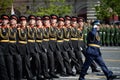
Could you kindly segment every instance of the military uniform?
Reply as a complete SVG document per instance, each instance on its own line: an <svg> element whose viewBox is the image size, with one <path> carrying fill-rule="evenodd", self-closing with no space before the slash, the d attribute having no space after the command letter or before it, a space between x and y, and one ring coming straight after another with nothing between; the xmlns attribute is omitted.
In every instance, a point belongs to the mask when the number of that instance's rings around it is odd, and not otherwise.
<svg viewBox="0 0 120 80"><path fill-rule="evenodd" d="M41 70L40 71L41 67L40 69L41 65L40 63L39 54L38 55L37 51L38 48L37 43L35 43L36 38L35 35L35 26L33 27L29 26L28 28L27 26L27 32L28 42L27 47L28 53L32 59L31 62L31 69L33 76L39 76L39 74ZM33 64L34 64L34 65L33 66Z"/></svg>
<svg viewBox="0 0 120 80"><path fill-rule="evenodd" d="M79 35L78 31L77 26L73 27L71 29L71 40L74 51L77 61L78 59L78 63L80 66L80 71L83 64L81 52L81 50L78 38L78 33ZM74 19L74 16L72 21L74 22L75 21L77 21L77 20L76 16ZM79 70L78 73L80 72Z"/></svg>
<svg viewBox="0 0 120 80"><path fill-rule="evenodd" d="M114 74L106 67L106 66L101 56L100 47L100 39L99 35L97 31L96 24L97 26L98 22L94 22L94 26L95 25L92 29L93 30L88 33L87 42L88 42L87 45L88 45L86 54L88 55L86 55L87 57L82 68L82 70L80 74L79 80L86 80L84 78L88 69L90 65L93 61L94 59L96 63L97 62L103 71L105 75L107 78L107 80L110 80L116 77L112 75Z"/></svg>
<svg viewBox="0 0 120 80"><path fill-rule="evenodd" d="M9 40L8 33L8 28L3 28L4 25L1 25L0 28L0 80L9 80L8 74L7 71L7 67L9 67L5 65L8 63L5 63L5 59L4 59L6 52L8 56L9 55L10 55L8 51L8 44ZM9 20L9 17L7 15L3 15L1 16L2 20L6 19ZM7 60L11 63L11 59L10 62L9 60ZM5 24L5 26L6 26L6 25Z"/></svg>
<svg viewBox="0 0 120 80"><path fill-rule="evenodd" d="M43 44L42 45L43 39L43 26L39 27L39 26L38 24L36 30L35 28L36 42L38 46L38 50L37 51L39 54L40 59L41 63L40 61L41 65L41 68L40 66L41 70L39 74L38 80L42 78L42 76L40 76L41 74L44 75L45 78L50 78L50 76L48 72L48 63L47 50ZM43 19L39 16L37 16L37 21Z"/></svg>
<svg viewBox="0 0 120 80"><path fill-rule="evenodd" d="M28 80L31 79L33 77L31 72L30 61L30 56L27 51L27 30L26 26L22 26L21 24L17 27L19 27L17 30L17 48L18 52L21 56L22 62L22 78L24 78L24 75ZM20 21L25 20L26 20L26 17L25 16L21 16L20 19Z"/></svg>
<svg viewBox="0 0 120 80"><path fill-rule="evenodd" d="M50 38L49 40L50 36L49 38L50 34L49 36L50 32L50 25L49 26L47 24L46 26L44 22L43 35L43 44L46 48L47 50L48 62L49 68L49 72L52 78L57 77L55 74L55 62L54 55L53 51L51 51L49 43ZM43 17L43 21L49 21L50 21L50 18L50 17L46 15L44 16ZM51 23L49 22L49 24Z"/></svg>

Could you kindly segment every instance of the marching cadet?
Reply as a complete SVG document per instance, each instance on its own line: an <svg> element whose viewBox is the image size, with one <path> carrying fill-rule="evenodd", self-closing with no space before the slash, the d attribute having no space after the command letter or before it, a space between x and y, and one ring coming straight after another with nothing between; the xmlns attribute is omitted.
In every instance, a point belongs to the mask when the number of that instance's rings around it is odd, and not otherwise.
<svg viewBox="0 0 120 80"><path fill-rule="evenodd" d="M73 45L75 55L77 60L78 60L78 64L80 65L80 71L83 64L81 52L81 49L79 44L78 35L78 28L77 30L78 26L77 21L77 17L73 16L71 22L72 20L71 24L72 28L71 29L71 37L72 47ZM76 72L79 73L81 71Z"/></svg>
<svg viewBox="0 0 120 80"><path fill-rule="evenodd" d="M27 18L24 16L20 16L19 21L20 21L20 25L18 26L17 31L18 32L17 37L18 38L17 41L18 39L17 46L18 52L21 56L22 62L22 78L26 77L28 80L32 80L32 76L33 77L31 72L30 65L30 59L29 61L30 56L27 51Z"/></svg>
<svg viewBox="0 0 120 80"><path fill-rule="evenodd" d="M55 65L54 54L50 49L49 44L49 40L50 28L51 24L50 23L50 17L48 15L44 15L46 16L43 16L43 26L44 24L43 33L43 40L42 44L46 47L47 51L45 52L47 52L48 60L49 70L50 68L49 73L52 79L53 78L58 78L58 77L55 73ZM50 78L50 77L49 76L49 78Z"/></svg>
<svg viewBox="0 0 120 80"><path fill-rule="evenodd" d="M116 78L116 76L112 74L114 73L108 69L103 60L101 55L100 48L100 39L98 31L99 29L99 25L100 25L99 21L94 21L92 30L88 33L87 40L88 43L87 44L88 46L86 51L86 55L87 57L82 68L80 75L79 80L85 80L85 76L89 67L93 61L94 59L95 61L95 62L99 64L99 65L103 71L105 75L107 78L107 80L114 80L112 79Z"/></svg>
<svg viewBox="0 0 120 80"><path fill-rule="evenodd" d="M38 74L42 71L40 70L41 64L40 63L39 54L37 52L38 47L36 41L35 33L36 23L36 17L34 15L30 15L29 17L28 15L28 19L29 23L27 27L27 36L28 40L26 41L28 41L27 46L28 54L30 55L31 63L31 71L34 78L37 77L39 77L40 74Z"/></svg>
<svg viewBox="0 0 120 80"><path fill-rule="evenodd" d="M63 69L66 69L66 73L62 72L61 71L61 76L68 76L66 75L70 76L69 75L75 76L75 74L72 70L71 65L69 60L69 56L65 48L64 43L64 23L65 19L63 17L59 17L59 19L57 20L59 20L58 24L58 28L57 39L58 50L61 54L62 55L65 68Z"/></svg>
<svg viewBox="0 0 120 80"><path fill-rule="evenodd" d="M0 80L9 80L10 79L7 72L8 72L7 70L7 66L8 67L13 63L11 61L12 59L8 51L8 45L9 39L8 32L8 28L9 16L5 14L3 14L2 16L1 14L2 23L0 27ZM9 56L7 62L8 60L7 64L4 58L8 56L7 55ZM13 75L12 79L14 77ZM8 64L11 63L10 65Z"/></svg>
<svg viewBox="0 0 120 80"><path fill-rule="evenodd" d="M83 31L85 27L84 24L84 18L82 17L78 17L77 22L78 20L78 36L79 44L81 48L81 50L83 54L85 57L86 58L87 58L86 53L86 45L84 41L83 40ZM92 72L100 72L100 70L97 70L97 66L93 61L92 64L90 66L92 70Z"/></svg>
<svg viewBox="0 0 120 80"><path fill-rule="evenodd" d="M57 68L58 67L63 68L65 67L60 67L64 65L63 60L61 58L62 55L59 53L58 52L56 47L57 43L57 24L58 26L57 21L58 19L57 15L52 14L51 17L51 24L49 36L50 38L48 39L50 39L49 43L50 47L50 49L54 54L55 62L61 65L59 66L54 66ZM57 65L56 63L55 65Z"/></svg>
<svg viewBox="0 0 120 80"><path fill-rule="evenodd" d="M106 25L105 24L101 26L103 27L102 34L102 45L105 46L106 40L105 41L106 37L105 34L106 36Z"/></svg>
<svg viewBox="0 0 120 80"><path fill-rule="evenodd" d="M74 54L72 44L70 40L71 35L70 37L71 33L70 35L71 21L71 17L67 15L65 17L65 25L63 29L64 29L64 35L63 33L64 39L64 43L63 41L65 51L67 52L71 60L71 64L73 64L70 66L75 66L76 70L76 72L80 71L79 68L80 70L80 65L79 65L77 60L75 56L75 52ZM70 74L74 76L75 74L74 73Z"/></svg>
<svg viewBox="0 0 120 80"><path fill-rule="evenodd" d="M46 54L47 49L45 47L42 43L43 39L43 27L42 18L39 16L37 16L36 19L36 42L38 45L38 52L40 57L41 63L41 68L42 72L41 70L40 75L43 71L44 78L50 78L50 76L48 72L48 61L47 52ZM40 76L38 80L43 78L42 77L42 75L40 79Z"/></svg>
<svg viewBox="0 0 120 80"><path fill-rule="evenodd" d="M13 65L14 70L14 74L15 80L21 80L22 78L22 62L20 54L18 54L17 47L17 43L16 45L17 41L17 27L18 17L16 15L12 15L10 16L10 20L9 33L9 51L13 58L14 62L13 64L14 66Z"/></svg>

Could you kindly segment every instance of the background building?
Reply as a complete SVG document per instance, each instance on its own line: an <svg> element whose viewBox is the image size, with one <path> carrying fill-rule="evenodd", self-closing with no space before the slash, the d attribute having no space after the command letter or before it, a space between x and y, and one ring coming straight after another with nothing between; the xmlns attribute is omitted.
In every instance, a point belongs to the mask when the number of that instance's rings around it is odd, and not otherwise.
<svg viewBox="0 0 120 80"><path fill-rule="evenodd" d="M78 16L82 16L83 17L87 20L92 20L96 19L95 8L94 9L95 5L99 5L100 3L100 1L98 0L66 0L66 4L69 4L73 6L73 11L71 15ZM19 15L27 14L26 13L27 10L32 10L33 11L37 9L37 7L49 5L49 0L14 0L13 4L14 6L15 12L16 10L18 14L19 12Z"/></svg>

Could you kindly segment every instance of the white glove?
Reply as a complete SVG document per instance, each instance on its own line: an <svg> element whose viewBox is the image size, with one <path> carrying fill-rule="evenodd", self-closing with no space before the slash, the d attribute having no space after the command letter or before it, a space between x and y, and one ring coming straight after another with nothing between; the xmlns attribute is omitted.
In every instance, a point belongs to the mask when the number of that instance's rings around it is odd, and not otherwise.
<svg viewBox="0 0 120 80"><path fill-rule="evenodd" d="M93 28L97 28L99 26L95 25L94 24Z"/></svg>

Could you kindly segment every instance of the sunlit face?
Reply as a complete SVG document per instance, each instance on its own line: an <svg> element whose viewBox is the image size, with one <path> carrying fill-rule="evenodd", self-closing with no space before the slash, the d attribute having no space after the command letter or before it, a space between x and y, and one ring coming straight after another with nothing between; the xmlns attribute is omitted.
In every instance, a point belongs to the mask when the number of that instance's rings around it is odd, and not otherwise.
<svg viewBox="0 0 120 80"><path fill-rule="evenodd" d="M68 25L69 25L71 21L69 20L65 20L65 24Z"/></svg>
<svg viewBox="0 0 120 80"><path fill-rule="evenodd" d="M101 30L100 29L100 25L97 25L97 31Z"/></svg>
<svg viewBox="0 0 120 80"><path fill-rule="evenodd" d="M21 22L20 20L20 24L24 26L28 23L27 22L26 20L22 20Z"/></svg>
<svg viewBox="0 0 120 80"><path fill-rule="evenodd" d="M41 20L37 20L36 25L42 26L43 24Z"/></svg>
<svg viewBox="0 0 120 80"><path fill-rule="evenodd" d="M76 27L77 26L77 22L76 21L72 21L74 22L71 22L72 27Z"/></svg>
<svg viewBox="0 0 120 80"><path fill-rule="evenodd" d="M83 20L81 20L78 22L79 26L83 27L84 25L84 24Z"/></svg>
<svg viewBox="0 0 120 80"><path fill-rule="evenodd" d="M8 24L9 20L7 19L3 19L2 22L3 26L4 25Z"/></svg>
<svg viewBox="0 0 120 80"><path fill-rule="evenodd" d="M60 26L64 26L64 22L63 21L59 21L58 24Z"/></svg>
<svg viewBox="0 0 120 80"><path fill-rule="evenodd" d="M32 19L28 22L32 25L35 25L36 21L33 19Z"/></svg>
<svg viewBox="0 0 120 80"><path fill-rule="evenodd" d="M15 19L11 19L10 22L11 25L13 25L17 24L17 21Z"/></svg>
<svg viewBox="0 0 120 80"><path fill-rule="evenodd" d="M50 20L45 20L44 23L45 26L50 26Z"/></svg>
<svg viewBox="0 0 120 80"><path fill-rule="evenodd" d="M51 19L51 23L57 23L57 19Z"/></svg>

